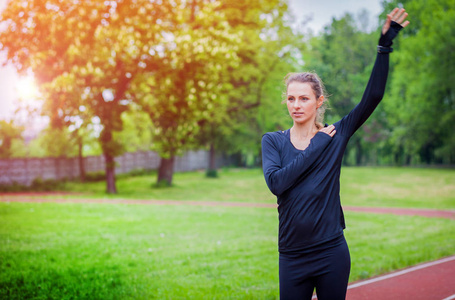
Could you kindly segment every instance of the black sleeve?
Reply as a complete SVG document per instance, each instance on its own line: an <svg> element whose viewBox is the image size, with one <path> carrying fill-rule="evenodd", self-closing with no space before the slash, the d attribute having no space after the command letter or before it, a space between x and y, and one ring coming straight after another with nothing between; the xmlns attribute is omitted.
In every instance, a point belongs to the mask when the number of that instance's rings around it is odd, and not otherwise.
<svg viewBox="0 0 455 300"><path fill-rule="evenodd" d="M301 175L305 173L309 169L332 139L329 135L319 131L313 138L307 148L299 153L289 164L282 166L280 152L280 143L269 134L265 134L262 139L262 152L263 170L266 182L271 192L277 196L280 195L294 185Z"/></svg>
<svg viewBox="0 0 455 300"><path fill-rule="evenodd" d="M341 134L351 137L355 132L369 117L382 99L385 91L385 88L388 75L389 65L389 52L378 53L376 59L369 81L363 95L360 103L347 115L340 121ZM378 45L386 48L392 46L393 41L402 29L403 27L399 24L393 21L392 21L389 29L385 34L381 34Z"/></svg>
<svg viewBox="0 0 455 300"><path fill-rule="evenodd" d="M342 130L341 134L348 136L352 136L357 129L367 120L382 99L384 94L388 74L389 64L389 53L378 53L376 59L374 66L367 85L361 100L359 104L348 114L340 121L340 126Z"/></svg>

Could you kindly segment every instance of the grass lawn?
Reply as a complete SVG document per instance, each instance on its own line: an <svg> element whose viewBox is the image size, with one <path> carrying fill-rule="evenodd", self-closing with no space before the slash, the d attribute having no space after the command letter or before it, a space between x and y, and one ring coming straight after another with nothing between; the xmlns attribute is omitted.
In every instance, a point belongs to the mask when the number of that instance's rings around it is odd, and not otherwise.
<svg viewBox="0 0 455 300"><path fill-rule="evenodd" d="M455 169L407 168L379 167L343 167L341 177L341 197L343 205L358 206L403 207L441 209L455 209ZM105 182L97 182L84 184L73 182L66 183L63 190L72 192L81 193L76 197L95 198L155 199L159 200L208 201L276 203L276 197L269 192L260 169L222 169L218 179L206 178L204 172L175 173L174 178L174 186L170 188L159 188L153 186L156 181L156 174L128 177L123 177L117 180L118 195L105 195Z"/></svg>
<svg viewBox="0 0 455 300"><path fill-rule="evenodd" d="M84 197L143 199L197 201L253 202L263 202L276 203L276 198L269 192L260 169L224 169L219 172L221 178L205 178L205 171L196 172L174 173L173 187L155 187L157 177L154 172L150 175L123 177L117 180L118 195L106 195L106 191L105 182L95 182L83 184L75 182L69 182L64 185L63 191L69 191L78 193L82 193Z"/></svg>
<svg viewBox="0 0 455 300"><path fill-rule="evenodd" d="M0 206L0 299L278 299L277 210L272 208L234 207L127 205L56 203L15 203L2 202ZM351 253L352 267L350 281L354 281L455 253L455 220L345 212L347 225L345 232ZM413 207L447 209L455 209L455 170L396 168L344 168L342 172L342 203L346 205ZM175 186L171 188L151 188L156 179L154 175L140 176L118 179L119 195L105 196L103 182L84 184L67 182L65 190L84 193L76 197L249 202L275 203L276 199L267 189L260 170L242 170L228 169L222 171L219 179L207 179L202 172L179 173L174 176Z"/></svg>
<svg viewBox="0 0 455 300"><path fill-rule="evenodd" d="M50 203L0 203L0 299L278 299L277 215L275 209L271 208L129 205ZM445 256L455 253L455 221L420 217L380 215L346 212L347 225L346 236L351 249L352 263L351 281Z"/></svg>
<svg viewBox="0 0 455 300"><path fill-rule="evenodd" d="M363 206L396 207L428 208L435 209L455 209L455 169L417 168L364 167L342 168L341 183L341 198L344 205Z"/></svg>

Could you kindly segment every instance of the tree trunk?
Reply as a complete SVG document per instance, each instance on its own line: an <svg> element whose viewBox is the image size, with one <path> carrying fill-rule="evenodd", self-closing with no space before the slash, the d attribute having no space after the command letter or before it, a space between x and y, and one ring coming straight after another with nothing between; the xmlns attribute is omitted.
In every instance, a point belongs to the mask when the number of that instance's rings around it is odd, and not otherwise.
<svg viewBox="0 0 455 300"><path fill-rule="evenodd" d="M106 175L107 193L112 194L116 194L117 192L116 188L115 173L115 161L113 156L109 154L106 153L104 154L105 158L105 165L106 165L105 169Z"/></svg>
<svg viewBox="0 0 455 300"><path fill-rule="evenodd" d="M207 177L213 177L213 178L217 177L216 158L216 153L215 148L213 143L210 144L209 159L209 163L208 168L206 174Z"/></svg>
<svg viewBox="0 0 455 300"><path fill-rule="evenodd" d="M161 158L160 163L159 169L158 170L158 174L157 185L160 186L171 186L173 177L174 169L175 156L171 156L170 158Z"/></svg>
<svg viewBox="0 0 455 300"><path fill-rule="evenodd" d="M80 175L80 180L81 182L85 182L85 170L83 152L83 146L82 139L81 136L78 140L78 159Z"/></svg>

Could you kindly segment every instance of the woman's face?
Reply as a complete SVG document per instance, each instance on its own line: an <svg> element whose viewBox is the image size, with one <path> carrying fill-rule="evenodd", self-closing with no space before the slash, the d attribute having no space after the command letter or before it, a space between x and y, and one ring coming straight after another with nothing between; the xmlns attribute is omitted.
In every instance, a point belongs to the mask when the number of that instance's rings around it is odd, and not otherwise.
<svg viewBox="0 0 455 300"><path fill-rule="evenodd" d="M324 96L321 95L317 100L311 85L308 83L303 83L294 81L289 84L287 90L287 106L289 113L293 120L295 124L303 124L309 122L314 125L315 119L317 114L316 111L323 102Z"/></svg>

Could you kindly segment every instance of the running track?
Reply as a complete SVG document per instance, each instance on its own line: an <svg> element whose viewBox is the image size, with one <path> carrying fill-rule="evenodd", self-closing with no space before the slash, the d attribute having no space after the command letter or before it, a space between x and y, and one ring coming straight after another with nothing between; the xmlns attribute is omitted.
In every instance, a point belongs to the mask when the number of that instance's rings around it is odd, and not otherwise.
<svg viewBox="0 0 455 300"><path fill-rule="evenodd" d="M455 255L446 258L431 262L424 263L409 268L366 280L352 283L348 287L347 300L378 300L382 299L397 300L443 300L455 299Z"/></svg>
<svg viewBox="0 0 455 300"><path fill-rule="evenodd" d="M347 300L455 300L455 255L435 261L425 263L377 277L352 283L348 287ZM246 203L218 202L202 202L161 200L136 200L118 199L114 200L88 199L40 198L45 194L32 196L24 194L16 195L0 194L0 202L32 202L89 203L158 205L189 205L212 206L220 206L265 207L276 208L276 204ZM364 207L354 207L344 206L343 210L371 213L406 215L415 215L427 217L437 217L442 218L455 219L455 211L419 209L378 208Z"/></svg>

